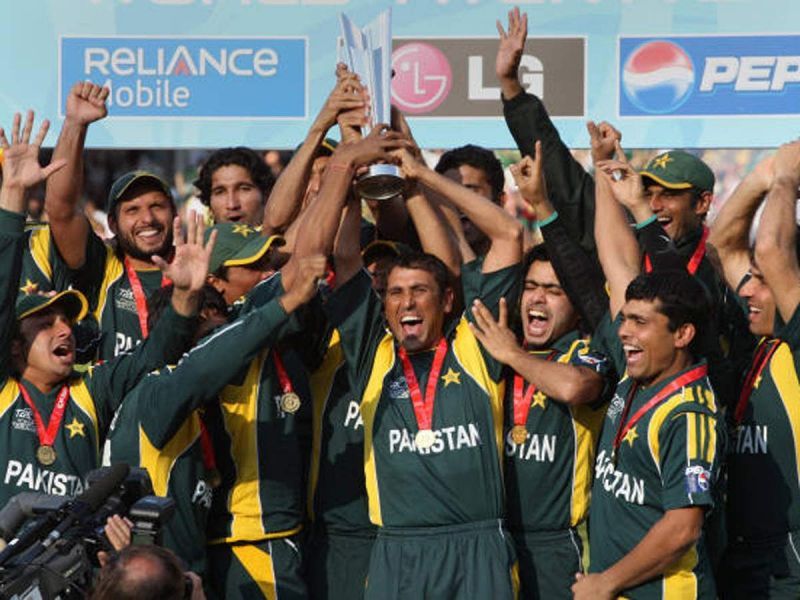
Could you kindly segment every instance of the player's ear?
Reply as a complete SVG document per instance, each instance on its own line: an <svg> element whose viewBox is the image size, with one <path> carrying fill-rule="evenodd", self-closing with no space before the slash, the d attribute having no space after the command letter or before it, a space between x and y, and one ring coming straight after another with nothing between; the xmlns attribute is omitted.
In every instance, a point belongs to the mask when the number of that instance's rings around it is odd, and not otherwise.
<svg viewBox="0 0 800 600"><path fill-rule="evenodd" d="M690 344L695 337L696 333L696 329L694 323L684 323L678 327L676 331L673 333L674 343L676 348L688 348Z"/></svg>
<svg viewBox="0 0 800 600"><path fill-rule="evenodd" d="M452 287L448 286L444 290L442 302L443 306L443 310L446 315L452 312L454 301L454 291Z"/></svg>

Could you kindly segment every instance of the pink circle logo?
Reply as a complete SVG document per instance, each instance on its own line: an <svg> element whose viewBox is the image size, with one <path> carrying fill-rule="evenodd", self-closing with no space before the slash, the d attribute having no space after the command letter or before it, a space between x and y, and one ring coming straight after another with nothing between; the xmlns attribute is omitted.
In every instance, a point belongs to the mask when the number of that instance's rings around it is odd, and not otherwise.
<svg viewBox="0 0 800 600"><path fill-rule="evenodd" d="M452 72L448 60L439 49L429 44L414 42L399 47L392 53L392 64L395 74L392 80L392 100L402 112L413 114L423 114L433 111L446 99L452 86Z"/></svg>

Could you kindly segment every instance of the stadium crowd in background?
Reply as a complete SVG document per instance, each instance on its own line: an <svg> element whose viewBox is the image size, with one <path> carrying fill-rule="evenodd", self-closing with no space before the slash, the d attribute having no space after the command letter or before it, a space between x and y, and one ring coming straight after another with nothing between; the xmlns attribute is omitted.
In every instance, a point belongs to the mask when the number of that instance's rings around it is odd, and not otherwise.
<svg viewBox="0 0 800 600"><path fill-rule="evenodd" d="M800 583L800 387L796 362L800 346L800 279L795 208L800 177L800 142L790 142L758 161L732 190L730 164L710 164L679 148L649 154L638 169L622 147L622 133L609 123L588 123L590 167L564 145L541 100L523 89L517 75L527 32L527 16L514 8L499 29L496 73L502 94L497 103L522 158L509 167L512 189L494 152L471 144L436 155L421 151L403 114L365 134L368 89L341 64L334 88L293 154L229 147L207 154L195 176L168 182L152 170L132 170L103 182L83 144L92 124L105 118L108 90L90 82L77 82L67 98L64 122L52 154L39 158L49 123L37 129L30 111L1 131L0 250L1 442L6 459L0 485L0 505L21 492L80 495L90 469L120 462L147 470L156 494L174 499L176 512L164 528L164 551L127 548L120 520L108 525L120 551L105 559L93 598L200 597L219 598L660 598L799 598ZM405 193L385 201L362 200L352 184L374 163L395 163L405 178ZM107 199L84 203L85 187L105 187ZM193 178L195 198L182 197Z"/></svg>

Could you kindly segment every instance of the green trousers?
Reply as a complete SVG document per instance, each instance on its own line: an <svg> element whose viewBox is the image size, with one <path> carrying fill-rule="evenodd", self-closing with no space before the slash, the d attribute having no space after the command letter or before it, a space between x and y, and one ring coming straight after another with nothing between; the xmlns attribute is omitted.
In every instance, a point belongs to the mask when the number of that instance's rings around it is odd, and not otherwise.
<svg viewBox="0 0 800 600"><path fill-rule="evenodd" d="M800 531L795 531L776 539L757 542L731 538L723 559L718 585L720 597L726 600L777 599L797 600L800 596Z"/></svg>
<svg viewBox="0 0 800 600"><path fill-rule="evenodd" d="M364 596L370 557L375 539L374 533L366 532L326 532L315 530L311 535L306 546L307 563L306 576L310 599L315 600L361 600Z"/></svg>
<svg viewBox="0 0 800 600"><path fill-rule="evenodd" d="M572 599L573 595L571 589L577 572L582 572L582 542L577 532L573 528L548 532L534 532L512 531L519 563L520 587L520 597L526 600Z"/></svg>
<svg viewBox="0 0 800 600"><path fill-rule="evenodd" d="M398 528L384 527L379 529L371 557L365 599L372 600L463 598L487 598L505 600L515 598L518 588L518 578L513 544L499 519L459 525L423 528Z"/></svg>

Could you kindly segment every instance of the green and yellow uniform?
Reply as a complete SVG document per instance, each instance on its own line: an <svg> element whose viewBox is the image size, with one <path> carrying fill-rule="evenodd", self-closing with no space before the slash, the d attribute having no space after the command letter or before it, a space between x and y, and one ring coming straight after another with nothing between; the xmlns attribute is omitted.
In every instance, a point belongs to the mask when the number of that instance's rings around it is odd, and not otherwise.
<svg viewBox="0 0 800 600"><path fill-rule="evenodd" d="M614 443L627 400L630 404L627 422L654 396L687 373L696 373L697 364L648 388L638 387L629 399L634 381L625 375L618 383L604 420L597 453L590 511L590 572L600 572L615 564L633 549L668 510L697 506L712 509L720 459L718 448L722 431L717 422L718 407L709 380L705 375L677 389L645 413L627 432L615 452ZM715 598L715 587L703 534L698 542L660 576L622 592L625 598L668 599ZM607 315L595 336L601 337L618 372L625 373L624 353L616 333L619 318L613 327Z"/></svg>
<svg viewBox="0 0 800 600"><path fill-rule="evenodd" d="M726 597L739 598L767 597L774 598L800 598L800 384L798 380L798 360L800 356L800 308L795 311L789 322L778 329L776 338L762 340L751 364L752 388L728 414L732 421L734 434L729 447L727 520L729 535L729 546L723 564L722 586ZM760 353L765 362L758 361Z"/></svg>
<svg viewBox="0 0 800 600"><path fill-rule="evenodd" d="M202 430L206 416L205 405L216 402L218 394L226 384L251 362L256 355L273 341L274 333L288 318L276 299L211 334L183 357L176 367L152 373L130 392L113 422L110 437L110 463L123 462L143 467L148 470L156 495L172 497L176 503L176 514L164 527L164 544L185 560L191 570L202 575L206 569L206 549L205 545L207 518L211 505L215 474L213 461L204 455Z"/></svg>
<svg viewBox="0 0 800 600"><path fill-rule="evenodd" d="M334 330L322 365L313 374L310 381L313 405L313 422L312 457L309 478L308 510L312 523L311 538L308 543L307 576L310 597L317 599L357 599L363 597L372 546L376 529L369 519L364 473L363 443L364 439L364 426L358 403L352 391L338 331Z"/></svg>
<svg viewBox="0 0 800 600"><path fill-rule="evenodd" d="M451 597L467 594L477 597L513 597L514 549L503 529L504 497L502 478L502 366L485 354L470 330L465 316L446 327L447 348L437 386L431 424L436 439L428 449L417 448L414 441L418 426L403 368L393 336L385 330L381 300L371 291L371 277L362 270L333 294L326 307L339 331L364 425L364 460L370 519L379 528L369 568L366 598ZM500 297L508 294L518 279L518 266L482 275L480 261L473 261L462 269L466 306L477 296L489 307L496 307ZM431 351L409 355L421 389L425 389L433 357Z"/></svg>
<svg viewBox="0 0 800 600"><path fill-rule="evenodd" d="M25 250L23 254L22 267L18 285L20 293L29 293L54 291L61 291L67 289L72 281L73 274L60 259L49 226L45 224L38 224L28 228L25 233Z"/></svg>
<svg viewBox="0 0 800 600"><path fill-rule="evenodd" d="M514 425L514 373L506 379L505 422L505 472L508 524L516 545L520 571L521 595L525 598L571 598L575 572L581 571L582 543L576 529L588 516L594 454L605 409L601 399L596 405L570 406L554 400L537 390L533 394L525 423L529 435L523 443L515 444L511 431ZM580 338L577 332L570 332L556 341L551 348L529 351L541 359L590 368L605 376L608 362L604 356L590 352L588 341Z"/></svg>
<svg viewBox="0 0 800 600"><path fill-rule="evenodd" d="M16 493L32 491L60 495L77 495L84 489L84 476L100 464L100 448L105 438L111 417L125 396L146 373L178 358L190 343L196 320L182 317L168 307L150 339L130 354L90 369L83 375L74 374L62 383L70 389L61 424L52 445L56 455L55 463L45 466L37 461L36 451L40 444L33 413L20 391L20 383L25 386L46 427L62 385L57 386L48 394L41 393L32 383L10 377L9 338L13 330L15 285L8 285L19 275L22 258L22 216L0 210L0 233L5 239L14 238L14 245L4 243L0 249L0 270L10 281L1 281L4 293L0 307L0 328L3 332L0 390L0 447L7 458L0 490L0 505L4 505Z"/></svg>
<svg viewBox="0 0 800 600"><path fill-rule="evenodd" d="M294 313L279 333L278 353L301 403L300 409L295 413L284 411L281 400L283 392L273 356L273 349L265 349L219 393L219 403L208 407L207 413L222 482L214 495L208 529L209 549L209 574L215 593L226 598L251 597L259 594L265 597L303 597L307 591L300 575L301 559L298 535L304 522L304 471L308 454L303 451L301 439L303 411L311 409L306 362L316 344L306 332L313 321L308 312ZM284 293L279 272L251 290L239 314L243 315Z"/></svg>

